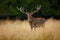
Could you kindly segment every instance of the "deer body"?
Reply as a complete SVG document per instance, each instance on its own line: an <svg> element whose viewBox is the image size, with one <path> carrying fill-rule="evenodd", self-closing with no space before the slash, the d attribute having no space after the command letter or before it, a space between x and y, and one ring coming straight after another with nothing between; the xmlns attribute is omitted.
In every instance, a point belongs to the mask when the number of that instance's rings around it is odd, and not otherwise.
<svg viewBox="0 0 60 40"><path fill-rule="evenodd" d="M43 24L45 21L45 19L43 18L34 18L31 14L30 16L29 12L27 16L29 17L27 18L31 27L31 29L35 28L34 29L38 27L43 26Z"/></svg>
<svg viewBox="0 0 60 40"><path fill-rule="evenodd" d="M36 28L42 26L44 25L42 24L46 21L45 20L44 18L34 18L32 15L32 14L37 12L38 10L39 12L39 10L41 7L40 5L38 8L38 5L36 9L38 9L35 11L27 12L24 11L24 8L20 7L19 9L17 6L17 9L23 13L25 13L27 15L27 18L31 27L31 29Z"/></svg>
<svg viewBox="0 0 60 40"><path fill-rule="evenodd" d="M35 18L30 15L26 15L28 16L28 20L31 27L31 29L35 28L37 23L36 22Z"/></svg>

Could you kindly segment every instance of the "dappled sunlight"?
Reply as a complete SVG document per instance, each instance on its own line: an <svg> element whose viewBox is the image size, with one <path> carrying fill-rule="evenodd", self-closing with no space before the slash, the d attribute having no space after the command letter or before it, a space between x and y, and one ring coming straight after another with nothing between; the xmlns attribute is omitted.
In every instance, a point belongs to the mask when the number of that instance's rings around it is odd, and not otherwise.
<svg viewBox="0 0 60 40"><path fill-rule="evenodd" d="M60 30L59 32L60 28L60 21L58 21L53 19L49 19L44 23L44 27L39 27L35 29L37 30L31 30L30 26L27 20L23 21L17 20L13 21L9 20L0 20L0 40L60 40Z"/></svg>

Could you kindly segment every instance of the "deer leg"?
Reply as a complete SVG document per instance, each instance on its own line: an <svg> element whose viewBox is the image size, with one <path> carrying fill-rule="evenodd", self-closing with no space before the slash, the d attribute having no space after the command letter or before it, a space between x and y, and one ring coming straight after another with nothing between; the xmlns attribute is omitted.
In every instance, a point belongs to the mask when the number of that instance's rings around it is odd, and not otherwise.
<svg viewBox="0 0 60 40"><path fill-rule="evenodd" d="M35 30L37 26L34 24L31 25L31 30Z"/></svg>
<svg viewBox="0 0 60 40"><path fill-rule="evenodd" d="M33 30L33 25L31 25L31 30Z"/></svg>
<svg viewBox="0 0 60 40"><path fill-rule="evenodd" d="M36 30L37 26L37 24L34 24L34 30Z"/></svg>
<svg viewBox="0 0 60 40"><path fill-rule="evenodd" d="M42 24L39 25L42 27L44 27L44 25Z"/></svg>
<svg viewBox="0 0 60 40"><path fill-rule="evenodd" d="M45 25L41 24L42 27Z"/></svg>
<svg viewBox="0 0 60 40"><path fill-rule="evenodd" d="M29 25L30 23L31 30L33 30L33 25L30 21Z"/></svg>

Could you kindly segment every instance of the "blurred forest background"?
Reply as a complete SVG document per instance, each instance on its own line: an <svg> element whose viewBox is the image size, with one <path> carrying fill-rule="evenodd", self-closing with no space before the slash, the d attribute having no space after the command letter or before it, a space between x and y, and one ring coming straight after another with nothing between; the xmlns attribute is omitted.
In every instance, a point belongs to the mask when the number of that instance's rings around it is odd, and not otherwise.
<svg viewBox="0 0 60 40"><path fill-rule="evenodd" d="M6 18L14 19L18 18L19 19L23 19L21 20L26 19L27 19L27 16L23 13L21 13L21 12L17 10L16 6L17 8L17 6L20 7L22 6L23 7L29 11L33 8L34 10L37 5L41 5L41 9L36 13L32 15L32 16L36 18L37 17L43 17L47 19L48 18L53 17L59 19L60 19L60 0L0 0L0 19L8 19Z"/></svg>

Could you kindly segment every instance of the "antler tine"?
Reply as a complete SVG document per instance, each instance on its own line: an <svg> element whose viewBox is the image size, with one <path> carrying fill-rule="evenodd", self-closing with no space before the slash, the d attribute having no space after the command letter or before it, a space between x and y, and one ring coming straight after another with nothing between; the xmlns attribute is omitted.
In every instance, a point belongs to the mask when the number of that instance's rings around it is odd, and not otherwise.
<svg viewBox="0 0 60 40"><path fill-rule="evenodd" d="M17 9L19 10L18 6Z"/></svg>
<svg viewBox="0 0 60 40"><path fill-rule="evenodd" d="M37 10L33 11L33 13L36 13L37 12L41 9L41 5L36 7Z"/></svg>
<svg viewBox="0 0 60 40"><path fill-rule="evenodd" d="M38 5L36 9L39 10L41 8L41 4L39 7Z"/></svg>
<svg viewBox="0 0 60 40"><path fill-rule="evenodd" d="M24 8L20 7L19 9L17 6L17 9L23 13L25 13Z"/></svg>

